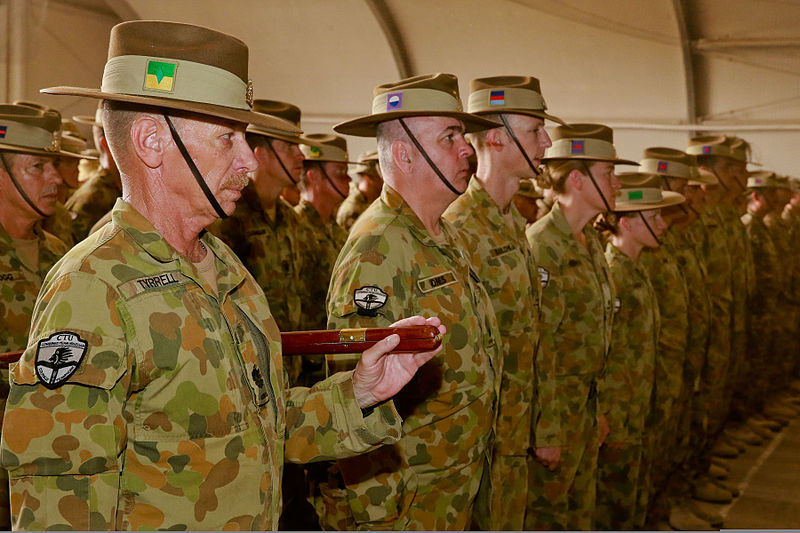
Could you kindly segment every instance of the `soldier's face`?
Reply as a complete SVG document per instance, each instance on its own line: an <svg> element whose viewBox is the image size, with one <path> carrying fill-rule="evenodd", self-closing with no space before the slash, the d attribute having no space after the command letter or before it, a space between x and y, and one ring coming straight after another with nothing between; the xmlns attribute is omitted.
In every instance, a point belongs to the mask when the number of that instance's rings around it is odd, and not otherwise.
<svg viewBox="0 0 800 533"><path fill-rule="evenodd" d="M63 180L64 185L75 190L79 185L78 179L79 173L79 161L77 158L65 157L58 157L55 162L56 169Z"/></svg>
<svg viewBox="0 0 800 533"><path fill-rule="evenodd" d="M210 190L224 211L228 214L233 213L236 201L241 197L241 191L249 182L251 176L257 167L257 162L245 139L245 124L204 116L203 119L187 118L175 119L175 124L183 142ZM214 218L218 217L200 188L194 183L194 179L176 147L172 144L169 156L174 169L179 169L181 180L175 180L177 198L190 203L190 211L198 215L210 215Z"/></svg>
<svg viewBox="0 0 800 533"><path fill-rule="evenodd" d="M5 154L4 156L16 180L27 196L42 213L49 215L54 212L58 193L58 187L62 184L62 180L54 165L55 157L24 154ZM6 183L3 188L4 194L26 213L39 216L23 199L13 186L8 176L4 176ZM4 174L4 170L0 170Z"/></svg>
<svg viewBox="0 0 800 533"><path fill-rule="evenodd" d="M280 182L285 186L292 185L292 182L281 167L281 161L296 183L300 180L303 170L303 161L304 157L298 145L277 139L272 139L271 142L275 153L274 155L267 147L265 154L270 178ZM276 153L279 158L280 162L274 158Z"/></svg>
<svg viewBox="0 0 800 533"><path fill-rule="evenodd" d="M703 190L700 186L688 186L687 184L683 193L687 200L689 206L696 211L700 212L702 208L705 194Z"/></svg>
<svg viewBox="0 0 800 533"><path fill-rule="evenodd" d="M459 191L465 191L471 175L468 158L474 152L464 137L464 127L461 121L448 117L415 117L406 120L408 125L432 160L452 186ZM435 173L411 144L410 149L416 156L416 171L428 177L438 190L442 190L443 194L452 195L451 191L441 184Z"/></svg>
<svg viewBox="0 0 800 533"><path fill-rule="evenodd" d="M607 162L593 162L588 164L589 169L603 195L611 208L615 207L616 192L620 189L621 185L615 174L615 168L613 163ZM606 210L605 205L592 184L590 176L586 176L583 190L584 194L588 194L594 207L603 212Z"/></svg>
<svg viewBox="0 0 800 533"><path fill-rule="evenodd" d="M328 192L331 197L341 201L348 195L349 189L350 178L347 172L347 164L336 162L323 162L322 166L330 180L330 182L323 177Z"/></svg>
<svg viewBox="0 0 800 533"><path fill-rule="evenodd" d="M661 215L659 210L655 210L650 210L642 211L639 216L631 217L631 231L635 239L645 247L654 248L659 246L659 242L654 238L653 234L660 239L668 227Z"/></svg>
<svg viewBox="0 0 800 533"><path fill-rule="evenodd" d="M544 122L541 118L518 114L516 115L507 115L507 119L517 138L531 160L534 166L538 167L541 163L541 159L544 155L546 149L553 144L545 128ZM509 136L510 151L516 158L520 177L533 179L534 175L523 155L514 144Z"/></svg>
<svg viewBox="0 0 800 533"><path fill-rule="evenodd" d="M677 193L681 194L685 194L687 187L687 181L682 179L672 178L665 178L670 190Z"/></svg>
<svg viewBox="0 0 800 533"><path fill-rule="evenodd" d="M376 174L366 173L359 173L359 188L368 199L374 199L379 196L382 188L383 182L382 178Z"/></svg>

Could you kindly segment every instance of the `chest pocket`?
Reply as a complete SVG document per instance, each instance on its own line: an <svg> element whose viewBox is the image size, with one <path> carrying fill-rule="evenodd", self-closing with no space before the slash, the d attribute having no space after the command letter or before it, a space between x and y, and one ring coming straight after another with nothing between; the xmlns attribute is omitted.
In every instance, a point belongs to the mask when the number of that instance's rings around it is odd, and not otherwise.
<svg viewBox="0 0 800 533"><path fill-rule="evenodd" d="M269 340L250 317L241 308L237 307L237 311L249 334L247 339L237 344L243 359L246 380L251 390L254 404L260 408L271 402L271 408L276 419L278 418L279 412L272 383L271 368L270 362L272 346Z"/></svg>

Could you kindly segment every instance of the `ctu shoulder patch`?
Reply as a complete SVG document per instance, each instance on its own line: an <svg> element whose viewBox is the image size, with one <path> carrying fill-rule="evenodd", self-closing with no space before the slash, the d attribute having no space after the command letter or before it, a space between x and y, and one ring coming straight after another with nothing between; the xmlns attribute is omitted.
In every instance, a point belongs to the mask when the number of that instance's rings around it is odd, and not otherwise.
<svg viewBox="0 0 800 533"><path fill-rule="evenodd" d="M388 294L378 287L374 286L365 286L354 290L353 302L357 309L358 314L366 316L377 316L377 310L384 306L388 299Z"/></svg>
<svg viewBox="0 0 800 533"><path fill-rule="evenodd" d="M539 266L538 269L538 273L540 281L541 287L544 288L548 285L550 278L550 274L548 270L543 267Z"/></svg>
<svg viewBox="0 0 800 533"><path fill-rule="evenodd" d="M88 343L82 339L77 333L66 331L51 334L48 338L38 341L35 363L35 371L44 386L52 390L59 387L71 377L80 365L87 351Z"/></svg>
<svg viewBox="0 0 800 533"><path fill-rule="evenodd" d="M418 288L424 293L452 284L457 283L455 275L451 270L443 273L421 279L417 281Z"/></svg>

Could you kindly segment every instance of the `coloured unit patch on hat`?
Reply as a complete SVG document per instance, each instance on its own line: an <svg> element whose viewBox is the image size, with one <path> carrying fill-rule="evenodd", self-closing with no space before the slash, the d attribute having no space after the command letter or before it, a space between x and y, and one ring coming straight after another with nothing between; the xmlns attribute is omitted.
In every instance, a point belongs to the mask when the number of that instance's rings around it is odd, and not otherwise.
<svg viewBox="0 0 800 533"><path fill-rule="evenodd" d="M644 196L644 195L643 191L639 191L633 190L635 191L625 191L627 192L627 196L629 201L636 200L642 200Z"/></svg>
<svg viewBox="0 0 800 533"><path fill-rule="evenodd" d="M313 158L317 158L321 157L322 153L322 151L319 147L315 147L311 146L313 147L309 147L309 157Z"/></svg>
<svg viewBox="0 0 800 533"><path fill-rule="evenodd" d="M144 88L147 89L168 92L172 92L174 87L175 74L177 65L176 63L166 62L154 60L149 60L147 64L147 69L145 79Z"/></svg>
<svg viewBox="0 0 800 533"><path fill-rule="evenodd" d="M665 161L658 161L657 166L657 171L660 172L667 172L668 168L668 163Z"/></svg>
<svg viewBox="0 0 800 533"><path fill-rule="evenodd" d="M489 101L490 105L505 105L504 90L498 90L496 91L490 91L490 96Z"/></svg>
<svg viewBox="0 0 800 533"><path fill-rule="evenodd" d="M402 108L403 93L401 90L400 92L388 93L387 98L386 111L394 111L398 110Z"/></svg>
<svg viewBox="0 0 800 533"><path fill-rule="evenodd" d="M585 145L584 140L571 140L571 154L585 154Z"/></svg>
<svg viewBox="0 0 800 533"><path fill-rule="evenodd" d="M707 145L706 145L702 147L702 153L705 154L711 154L712 152L712 147Z"/></svg>
<svg viewBox="0 0 800 533"><path fill-rule="evenodd" d="M0 138L5 138L7 131L7 126L4 125L0 125Z"/></svg>

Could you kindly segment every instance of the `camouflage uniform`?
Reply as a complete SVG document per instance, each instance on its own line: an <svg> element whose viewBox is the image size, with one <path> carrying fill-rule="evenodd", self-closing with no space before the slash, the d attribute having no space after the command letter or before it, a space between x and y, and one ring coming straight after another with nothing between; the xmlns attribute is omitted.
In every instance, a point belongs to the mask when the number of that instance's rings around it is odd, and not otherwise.
<svg viewBox="0 0 800 533"><path fill-rule="evenodd" d="M689 326L688 321L688 295L686 283L675 256L676 238L674 228L670 228L661 238L661 247L644 250L640 257L640 264L647 273L654 289L659 307L660 320L656 361L654 406L646 426L646 431L653 434L654 444L654 456L651 473L652 480L651 495L660 494L666 487L666 481L673 470L676 453L675 448L680 415L685 407L687 398L685 390L684 373ZM652 497L651 508L657 499Z"/></svg>
<svg viewBox="0 0 800 533"><path fill-rule="evenodd" d="M781 285L782 274L781 259L769 231L762 218L748 213L742 217L752 248L758 279L750 303L748 316L749 324L748 354L750 359L751 375L750 393L748 397L748 405L760 411L764 398L770 394L771 381L770 376L773 363L773 345L776 340L778 296L782 290Z"/></svg>
<svg viewBox="0 0 800 533"><path fill-rule="evenodd" d="M23 263L15 249L13 241L0 224L0 325L0 353L25 349L27 342L29 329L36 299L46 274L67 250L67 246L54 236L44 231L38 225L33 228L38 241L39 251L38 264L35 270ZM10 520L8 490L8 476L5 470L0 469L0 528L9 529L11 524ZM9 384L9 365L0 365L0 414L5 406ZM0 434L2 431L2 424L0 420Z"/></svg>
<svg viewBox="0 0 800 533"><path fill-rule="evenodd" d="M301 255L304 267L300 274L303 282L305 296L303 305L302 328L306 330L325 329L327 321L325 302L333 266L343 245L347 239L347 232L334 222L325 224L312 204L303 200L294 208L300 219L301 244L302 248Z"/></svg>
<svg viewBox="0 0 800 533"><path fill-rule="evenodd" d="M335 266L328 300L329 328L387 326L398 318L414 314L439 316L447 329L443 352L420 369L412 381L394 399L404 420L402 441L365 455L338 462L346 485L345 493L359 529L421 529L426 530L465 529L469 524L473 502L490 455L500 377L500 340L489 296L463 256L448 223L440 220L441 238L434 238L400 195L385 184L380 199L372 204L354 226Z"/></svg>
<svg viewBox="0 0 800 533"><path fill-rule="evenodd" d="M201 240L215 257L218 290L212 289L193 264L166 243L147 220L119 199L110 225L72 249L46 279L37 305L27 351L12 373L13 383L4 422L9 430L2 435L2 463L10 471L14 527L26 529L275 529L280 512L280 482L284 460L298 462L339 457L398 439L400 432L399 418L390 401L363 418L353 393L351 374L341 374L310 389L285 389L279 333L261 290L232 252L217 239L207 235ZM78 369L61 383L44 383L38 376L44 365L34 363L38 352L46 362L45 342L61 343L69 335L79 353L65 354L63 344L48 358L56 369L72 360Z"/></svg>
<svg viewBox="0 0 800 533"><path fill-rule="evenodd" d="M336 219L337 224L346 231L349 231L352 226L358 218L366 209L371 203L363 194L354 183L351 183L349 194L340 206L337 212Z"/></svg>
<svg viewBox="0 0 800 533"><path fill-rule="evenodd" d="M595 506L598 442L596 381L604 366L610 341L615 294L613 284L596 231L588 226L583 231L589 249L582 246L572 233L560 205L557 201L550 212L527 229L526 234L539 270L542 293L540 332L540 346L536 356L537 397L533 430L536 447L561 447L561 463L554 472L537 462L532 465L526 529L592 529Z"/></svg>
<svg viewBox="0 0 800 533"><path fill-rule="evenodd" d="M94 224L113 207L116 200L122 193L118 175L108 169L100 168L96 173L80 186L66 202L65 207L72 212L74 219L72 223L74 242L79 242L85 238Z"/></svg>
<svg viewBox="0 0 800 533"><path fill-rule="evenodd" d="M71 212L60 202L56 202L55 207L55 212L44 220L42 226L45 231L57 237L70 248L75 244L72 230L73 220Z"/></svg>
<svg viewBox="0 0 800 533"><path fill-rule="evenodd" d="M792 292L790 288L791 278L791 259L796 242L790 241L790 225L783 220L780 213L771 212L764 216L763 221L769 231L776 248L779 257L786 260L780 270L780 282L777 300L775 327L775 341L773 345L772 379L773 385L783 386L788 384L788 378L793 373L794 361L797 355L791 352L794 314L795 307L792 298Z"/></svg>
<svg viewBox="0 0 800 533"><path fill-rule="evenodd" d="M645 455L645 422L651 409L655 371L656 351L660 318L654 290L646 273L629 257L609 243L605 254L617 294L611 343L606 368L598 384L600 402L606 406L610 431L606 443L622 443L616 447L604 446L600 448L598 465L597 504L594 528L601 530L640 530L644 528L649 495L649 466L651 458Z"/></svg>
<svg viewBox="0 0 800 533"><path fill-rule="evenodd" d="M490 530L523 530L527 492L530 433L533 403L535 396L534 352L538 342L539 305L541 290L536 266L525 236L526 221L511 203L505 216L478 179L473 176L466 191L449 207L444 216L459 232L474 271L478 274L491 299L496 316L502 341L502 377L491 471L491 497L488 511L481 516L489 521L484 526Z"/></svg>

